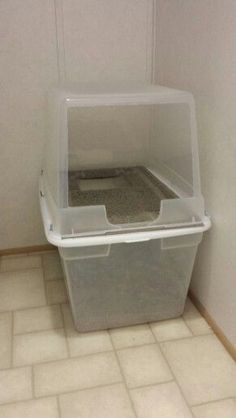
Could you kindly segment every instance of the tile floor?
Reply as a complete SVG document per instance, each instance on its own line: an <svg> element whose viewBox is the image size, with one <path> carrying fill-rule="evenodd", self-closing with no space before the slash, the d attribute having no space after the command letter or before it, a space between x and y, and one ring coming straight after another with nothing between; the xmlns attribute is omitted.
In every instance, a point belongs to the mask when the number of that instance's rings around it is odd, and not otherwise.
<svg viewBox="0 0 236 418"><path fill-rule="evenodd" d="M77 333L74 327L68 302L59 259L57 252L50 252L42 254L2 257L0 261L0 418L182 418L236 418L236 366L208 325L188 299L183 317L177 319L107 331L82 334Z"/></svg>

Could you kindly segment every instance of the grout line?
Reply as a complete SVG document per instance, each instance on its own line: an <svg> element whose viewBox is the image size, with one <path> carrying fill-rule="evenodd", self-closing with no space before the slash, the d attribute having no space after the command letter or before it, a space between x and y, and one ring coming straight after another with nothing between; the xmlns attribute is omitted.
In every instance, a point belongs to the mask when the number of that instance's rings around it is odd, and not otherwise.
<svg viewBox="0 0 236 418"><path fill-rule="evenodd" d="M55 331L64 330L64 326L60 326L60 327L51 328L47 329L39 329L34 331L24 332L14 334L14 337L32 335L41 333L45 332L46 333L51 331Z"/></svg>
<svg viewBox="0 0 236 418"><path fill-rule="evenodd" d="M137 346L132 346L121 348L116 349L116 351L121 352L119 351L123 351L137 349L149 346L155 346L157 345L156 338L155 341L151 342L153 343L139 345Z"/></svg>
<svg viewBox="0 0 236 418"><path fill-rule="evenodd" d="M138 386L130 387L129 390L131 391L135 391L137 389L143 389L151 387L153 387L161 385L166 385L164 384L175 382L175 380L174 375L172 379L170 379L163 381L154 383L146 384Z"/></svg>
<svg viewBox="0 0 236 418"><path fill-rule="evenodd" d="M190 332L193 337L194 335L194 334L191 328L190 328L185 320L183 314L181 317L185 325Z"/></svg>
<svg viewBox="0 0 236 418"><path fill-rule="evenodd" d="M123 348L116 349L112 340L111 341L112 348L108 350L109 349L107 349L103 351L97 351L92 353L86 354L81 354L73 356L69 355L69 357L62 358L53 360L49 360L41 361L36 363L20 365L12 367L15 369L25 367L36 366L43 365L51 363L55 363L67 360L76 360L81 358L85 358L97 355L99 355L111 353L115 353L119 351L127 350L132 349L146 347L151 345L152 346L157 345L156 341L150 344L144 344L136 346L123 347ZM31 332L24 334L18 334L14 337L26 335L25 336L33 334L43 332L41 331L34 331L36 332ZM66 330L62 327L58 328L49 330L45 330L45 331L60 330L65 331L65 339L66 337ZM0 369L1 370L6 370L10 368L11 367L6 367L8 368Z"/></svg>
<svg viewBox="0 0 236 418"><path fill-rule="evenodd" d="M46 283L45 270L43 263L42 261L42 266L43 280L43 284L45 299L46 302L46 306L49 306L48 295Z"/></svg>
<svg viewBox="0 0 236 418"><path fill-rule="evenodd" d="M211 400L207 402L195 404L191 406L192 408L200 406L204 406L210 404L211 404L223 401L231 400L235 401L235 398L233 397L224 397L226 398L214 399L216 400Z"/></svg>
<svg viewBox="0 0 236 418"><path fill-rule="evenodd" d="M31 378L32 394L32 398L35 399L35 390L34 379L34 375L33 366L31 366Z"/></svg>
<svg viewBox="0 0 236 418"><path fill-rule="evenodd" d="M118 367L119 367L123 382L124 385L127 393L127 395L130 401L132 409L136 418L138 418L135 407L134 403L129 390L121 364L119 358L117 351L113 342L112 337L110 334L110 331L108 331L110 336L111 342L118 365Z"/></svg>
<svg viewBox="0 0 236 418"><path fill-rule="evenodd" d="M1 402L0 407L6 405L13 405L34 400L38 401L39 400L51 398L56 398L56 397L60 398L60 396L72 394L76 394L78 392L88 391L92 389L106 388L107 387L118 385L122 384L123 383L120 379L120 381L113 382L105 384L88 387L76 389L73 389L69 391L62 392L46 395L40 396L36 396L33 398L25 399L14 401L2 403Z"/></svg>
<svg viewBox="0 0 236 418"><path fill-rule="evenodd" d="M236 349L231 342L226 336L225 334L209 313L207 310L198 299L191 290L190 290L188 295L192 303L200 314L205 320L212 329L216 337L235 362L236 359Z"/></svg>
<svg viewBox="0 0 236 418"><path fill-rule="evenodd" d="M65 319L63 312L62 304L58 305L60 306L60 310L62 318L62 322L64 327L65 335L66 345L68 358L71 358L70 348L69 346L69 342L67 336L68 338L68 334L67 330L68 331L66 326Z"/></svg>
<svg viewBox="0 0 236 418"><path fill-rule="evenodd" d="M10 280L12 278L6 277L1 277L3 275L9 274L9 275L13 273L25 273L33 270L34 271L42 271L43 273L43 268L41 267L34 267L36 268L21 269L10 271L0 272L0 277L0 281ZM16 280L20 280L24 278L21 277Z"/></svg>
<svg viewBox="0 0 236 418"><path fill-rule="evenodd" d="M15 269L5 270L0 269L0 274L11 273L18 273L23 271L32 270L37 270L42 269L42 264L41 266L37 266L33 267L34 266Z"/></svg>
<svg viewBox="0 0 236 418"><path fill-rule="evenodd" d="M114 349L112 348L109 350L101 351L87 354L83 354L74 356L67 357L51 360L44 360L46 361L41 360L40 362L33 363L20 365L16 365L11 367L7 367L2 369L0 369L0 371L2 370L17 369L25 367L43 366L47 364L53 364L64 361L73 361L81 359L99 355L106 354L111 354L111 353L115 354ZM60 329L63 330L63 328Z"/></svg>
<svg viewBox="0 0 236 418"><path fill-rule="evenodd" d="M27 247L13 248L4 250L0 250L0 258L13 258L22 256L33 255L42 254L46 254L49 252L53 252L57 251L57 247L54 246L50 244L45 244L47 245L41 245L37 246Z"/></svg>
<svg viewBox="0 0 236 418"><path fill-rule="evenodd" d="M88 391L92 389L106 388L107 387L119 385L123 383L122 379L121 381L120 379L119 381L108 383L105 384L92 386L83 388L75 389L72 390L59 393L56 395L47 395L47 397L52 396L58 396L60 399L60 396L71 394L74 394L78 392ZM39 399L38 397L37 399Z"/></svg>
<svg viewBox="0 0 236 418"><path fill-rule="evenodd" d="M106 350L101 352L86 354L78 355L74 357L64 358L52 360L43 361L38 363L34 363L31 365L36 366L37 366L49 364L53 364L58 363L64 361L73 361L94 356L105 354L109 354L113 353L113 349L109 349L111 350ZM17 366L16 368L23 367L25 366ZM28 365L24 365L26 366ZM29 364L28 366L30 366Z"/></svg>
<svg viewBox="0 0 236 418"><path fill-rule="evenodd" d="M13 368L13 354L14 338L14 315L12 311L11 314L11 340L10 357L10 368Z"/></svg>
<svg viewBox="0 0 236 418"><path fill-rule="evenodd" d="M60 404L59 397L59 395L56 395L56 400L58 412L58 417L61 418L62 416Z"/></svg>
<svg viewBox="0 0 236 418"><path fill-rule="evenodd" d="M0 273L11 273L18 272L26 270L32 270L39 269L43 268L42 255L40 254L29 253L27 254L28 253L14 256L6 256L6 258L4 258L4 260L7 258L10 260L15 259L22 259L20 260L30 257L35 257L40 258L40 265L35 266L25 267L21 268L21 267L10 269L3 269L2 267L2 263L3 261L1 256L0 259Z"/></svg>
<svg viewBox="0 0 236 418"><path fill-rule="evenodd" d="M182 316L182 318L186 326L190 331L193 337L194 336L201 336L208 335L213 333L214 335L214 333L213 329L209 326L209 331L207 332L195 334L192 330L188 324L186 319ZM205 319L202 317L201 315L201 319Z"/></svg>
<svg viewBox="0 0 236 418"><path fill-rule="evenodd" d="M0 411L2 406L16 405L29 402L36 401L40 401L44 399L55 399L57 396L57 394L53 394L55 395L46 395L42 397L33 397L26 399L17 400L9 402L5 402L0 404ZM47 417L43 417L41 418L45 418Z"/></svg>
<svg viewBox="0 0 236 418"><path fill-rule="evenodd" d="M184 340L197 339L195 338L202 337L212 335L212 333L209 334L196 335L192 335L184 337L179 338L171 339L160 341L159 342L157 338L155 338L155 340L159 345L165 343L176 342ZM154 333L153 334L155 337Z"/></svg>
<svg viewBox="0 0 236 418"><path fill-rule="evenodd" d="M157 340L154 333L149 324L149 326L154 337L157 342L159 348L163 356L166 361L167 365L168 365L171 372L174 378L174 380L179 389L181 394L182 394L183 398L185 401L188 408L189 409L192 416L194 418L193 415L193 413L191 409L191 406L187 400L187 399L184 394L175 374L170 364L170 363L165 355L164 350L163 350L161 345ZM191 338L193 337L188 337Z"/></svg>
<svg viewBox="0 0 236 418"><path fill-rule="evenodd" d="M13 312L11 313L17 312L15 313L27 310L35 309L40 308L50 307L52 305L48 305L44 304L45 305L32 306L30 307L20 308L9 310L0 311L0 314L6 313L10 313ZM55 305L54 303L53 305ZM58 304L59 306L59 303Z"/></svg>
<svg viewBox="0 0 236 418"><path fill-rule="evenodd" d="M64 395L75 394L78 392L88 391L94 389L105 388L107 387L119 385L123 383L122 381L116 381L118 382L113 382L101 385L99 385L83 388L75 389L68 391L41 396L37 396L34 398L25 399L14 401L2 403L1 402L0 406L10 405L17 405L17 404L29 402L33 400L37 401L45 399L54 399L58 397L59 398ZM206 403L191 405L190 410L192 413L191 409L196 407L210 404L223 401L231 400L235 401L235 397L227 397L219 399L210 401ZM131 387L129 391L133 392L137 389L141 389L143 388L163 385L167 383L176 382L175 380L169 380L171 381L156 383L158 384L151 384L149 385L132 388Z"/></svg>

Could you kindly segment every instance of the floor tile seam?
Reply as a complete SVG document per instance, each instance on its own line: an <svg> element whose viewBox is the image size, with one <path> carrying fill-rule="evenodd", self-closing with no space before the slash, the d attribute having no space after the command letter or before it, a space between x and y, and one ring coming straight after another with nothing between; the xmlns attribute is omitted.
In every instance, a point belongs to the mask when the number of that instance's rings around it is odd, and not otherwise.
<svg viewBox="0 0 236 418"><path fill-rule="evenodd" d="M181 317L185 325L190 332L192 337L193 336L195 335L192 330L189 326L184 318L184 316Z"/></svg>
<svg viewBox="0 0 236 418"><path fill-rule="evenodd" d="M16 313L14 312L18 313L18 312L32 309L43 308L48 307L46 306L50 307L52 305L49 305L46 303L42 305L40 303L40 305L25 307L14 309L3 310L2 312L0 309L0 315L6 313ZM58 302L57 305L59 305ZM53 305L55 305L54 303Z"/></svg>
<svg viewBox="0 0 236 418"><path fill-rule="evenodd" d="M37 334L45 332L56 331L62 330L66 331L65 330L64 326L60 326L62 327L48 328L46 329L44 328L33 331L28 331L24 332L16 333L13 334L13 337L17 337ZM65 332L65 336L66 338L66 334Z"/></svg>
<svg viewBox="0 0 236 418"><path fill-rule="evenodd" d="M45 308L45 305L41 305L43 306L28 307L30 308L25 307L27 308L21 308L13 310L13 313L14 312L18 313L22 312L36 309ZM60 303L58 303L58 308L60 307ZM4 311L7 312L12 312L12 311Z"/></svg>
<svg viewBox="0 0 236 418"><path fill-rule="evenodd" d="M134 403L129 390L126 380L125 375L122 368L119 358L118 354L118 350L116 350L114 343L112 339L111 333L109 329L108 333L109 332L110 337L116 359L120 372L122 379L123 383L125 387L126 392L131 405L131 407L135 417L138 418L138 417Z"/></svg>
<svg viewBox="0 0 236 418"><path fill-rule="evenodd" d="M159 348L170 370L176 384L179 389L180 392L187 406L189 411L192 416L192 418L194 418L193 412L192 411L191 406L188 401L184 394L175 374L172 367L171 367L170 363L167 358L164 352L164 351L161 346L157 340L153 331L152 330L151 325L150 327L152 334L153 332L154 337L157 342ZM188 337L191 338L193 337ZM176 341L175 339L174 341Z"/></svg>
<svg viewBox="0 0 236 418"><path fill-rule="evenodd" d="M109 349L111 350L105 350L101 352L96 353L92 353L79 355L73 357L69 357L61 359L44 361L37 363L30 364L29 366L31 366L35 368L41 365L54 364L65 361L72 361L87 358L105 354L111 354L111 353L115 354L113 348ZM14 368L20 368L18 366ZM25 367L23 366L19 366L21 367Z"/></svg>
<svg viewBox="0 0 236 418"><path fill-rule="evenodd" d="M0 258L4 259L21 258L31 256L41 256L46 253L47 254L49 252L53 252L51 251L57 252L57 250L43 250L41 251L37 251L25 252L15 253L4 255L4 254L0 256Z"/></svg>
<svg viewBox="0 0 236 418"><path fill-rule="evenodd" d="M1 274L10 273L8 274L12 273L23 272L30 270L41 270L43 269L42 265L40 266L19 268L15 269L7 270L9 269L5 270L0 269L0 276ZM1 280L1 276L0 278Z"/></svg>
<svg viewBox="0 0 236 418"><path fill-rule="evenodd" d="M31 381L32 395L33 400L35 398L35 394L34 379L34 375L33 368L31 365Z"/></svg>
<svg viewBox="0 0 236 418"><path fill-rule="evenodd" d="M209 324L209 331L202 333L194 333L190 327L187 322L188 320L187 318L187 320L183 317L182 316L184 323L185 321L185 324L192 334L194 336L201 336L208 335L214 333L213 329L210 326ZM206 320L201 316L198 318L201 319Z"/></svg>
<svg viewBox="0 0 236 418"><path fill-rule="evenodd" d="M0 403L0 410L1 408L2 407L12 405L16 405L33 401L38 401L46 399L48 399L52 398L52 399L56 398L57 395L46 395L42 397L39 397L33 396L25 399L17 400L9 402Z"/></svg>
<svg viewBox="0 0 236 418"><path fill-rule="evenodd" d="M167 343L172 342L177 342L181 340L186 340L190 339L195 335L188 335L190 336L186 336L179 338L180 337L176 338L173 338L161 340L158 340L156 337L156 340L158 343L159 344Z"/></svg>
<svg viewBox="0 0 236 418"><path fill-rule="evenodd" d="M71 358L68 356L67 352L64 354L59 356L57 360L51 360L42 361L44 360L37 362L31 363L27 363L19 365L16 364L12 367L15 369L22 367L34 367L40 365L48 364L52 362L68 360Z"/></svg>
<svg viewBox="0 0 236 418"><path fill-rule="evenodd" d="M175 383L176 381L174 377L170 378L169 379L157 382L153 382L148 384L139 385L139 386L130 387L128 388L131 392L136 390L149 388L152 387L163 385L170 383Z"/></svg>
<svg viewBox="0 0 236 418"><path fill-rule="evenodd" d="M71 356L70 348L69 346L68 335L67 330L66 323L63 312L62 304L59 304L61 316L62 318L62 323L64 327L65 337L66 342L67 352L69 359Z"/></svg>
<svg viewBox="0 0 236 418"><path fill-rule="evenodd" d="M122 376L119 380L115 380L108 383L99 384L92 386L80 387L74 388L76 389L71 389L63 391L57 391L57 392L46 395L37 395L36 393L35 398L36 400L41 399L53 397L58 396L58 397L66 395L75 394L78 392L88 391L94 389L104 388L121 384L123 384Z"/></svg>
<svg viewBox="0 0 236 418"><path fill-rule="evenodd" d="M50 306L49 304L49 300L48 295L47 288L46 284L45 271L44 267L42 267L43 279L43 285L45 298L46 304L46 306Z"/></svg>
<svg viewBox="0 0 236 418"><path fill-rule="evenodd" d="M43 273L43 268L41 267L34 268L20 269L9 271L0 272L0 281L4 281L9 280L12 278L10 277L1 277L1 275L9 274L10 275L12 273L24 273L30 271L42 271ZM17 280L21 280L25 278L26 277L19 277L21 278L17 278Z"/></svg>
<svg viewBox="0 0 236 418"><path fill-rule="evenodd" d="M32 255L41 255L41 256L49 254L56 253L57 255L58 251L57 249L47 249L49 250L36 251L23 253L21 254Z"/></svg>
<svg viewBox="0 0 236 418"><path fill-rule="evenodd" d="M62 413L60 404L59 395L56 395L56 401L58 413L58 418L62 418Z"/></svg>
<svg viewBox="0 0 236 418"><path fill-rule="evenodd" d="M142 348L150 346L156 346L157 344L156 339L154 342L150 343L146 343L138 345L124 347L122 348L114 348L116 352L117 351L118 352L126 350L130 350L135 349Z"/></svg>
<svg viewBox="0 0 236 418"><path fill-rule="evenodd" d="M59 359L49 360L42 361L28 364L27 363L22 365L15 365L11 367L8 367L0 368L0 372L2 371L6 371L18 369L28 367L32 367L34 368L42 365L43 366L49 364L54 364L59 362L68 361L72 361L95 356L105 354L111 354L111 353L115 354L115 350L112 348L109 350L107 350L85 354L78 355L71 357L73 356L64 357Z"/></svg>
<svg viewBox="0 0 236 418"><path fill-rule="evenodd" d="M200 337L205 337L215 335L217 338L216 334L215 334L211 332L211 333L196 335L195 334L188 336L179 338L175 338L167 340L159 341L158 342L157 337L155 337L155 341L159 344L157 345L168 343L181 341L186 340L191 340L196 339ZM155 336L154 332L153 335Z"/></svg>
<svg viewBox="0 0 236 418"><path fill-rule="evenodd" d="M11 319L10 340L11 338L10 347L10 366L12 369L13 365L13 351L14 347L13 343L14 333L14 316L12 311L11 313Z"/></svg>
<svg viewBox="0 0 236 418"><path fill-rule="evenodd" d="M211 404L218 403L222 401L224 401L231 400L236 401L236 398L231 396L230 397L226 397L218 398L213 400L209 400L208 402L195 403L191 405L191 408L193 408L201 406L205 406Z"/></svg>

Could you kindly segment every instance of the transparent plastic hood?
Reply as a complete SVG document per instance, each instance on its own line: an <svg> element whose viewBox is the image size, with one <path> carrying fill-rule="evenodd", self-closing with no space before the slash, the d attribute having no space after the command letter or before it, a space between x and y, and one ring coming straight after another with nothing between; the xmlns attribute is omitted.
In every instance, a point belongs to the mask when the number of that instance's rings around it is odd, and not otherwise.
<svg viewBox="0 0 236 418"><path fill-rule="evenodd" d="M49 116L47 146L43 171L44 192L53 222L53 228L64 237L114 233L126 230L139 230L145 228L161 228L199 224L204 216L204 204L200 188L198 153L194 102L191 94L159 86L147 85L148 86L99 87L73 86L54 89L49 98Z"/></svg>

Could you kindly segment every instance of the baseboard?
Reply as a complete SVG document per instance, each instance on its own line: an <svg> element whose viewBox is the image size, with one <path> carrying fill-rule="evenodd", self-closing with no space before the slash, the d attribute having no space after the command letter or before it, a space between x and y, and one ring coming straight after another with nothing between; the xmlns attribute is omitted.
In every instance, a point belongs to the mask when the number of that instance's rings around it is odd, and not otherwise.
<svg viewBox="0 0 236 418"><path fill-rule="evenodd" d="M46 244L44 245L31 246L27 247L13 248L4 250L0 250L0 256L15 255L25 254L32 253L48 251L51 251L56 249L56 247L50 244Z"/></svg>
<svg viewBox="0 0 236 418"><path fill-rule="evenodd" d="M215 321L211 316L206 309L190 289L189 293L189 297L195 306L210 326L219 339L233 359L236 361L236 349L233 345L228 339L225 335L221 328L219 327Z"/></svg>

